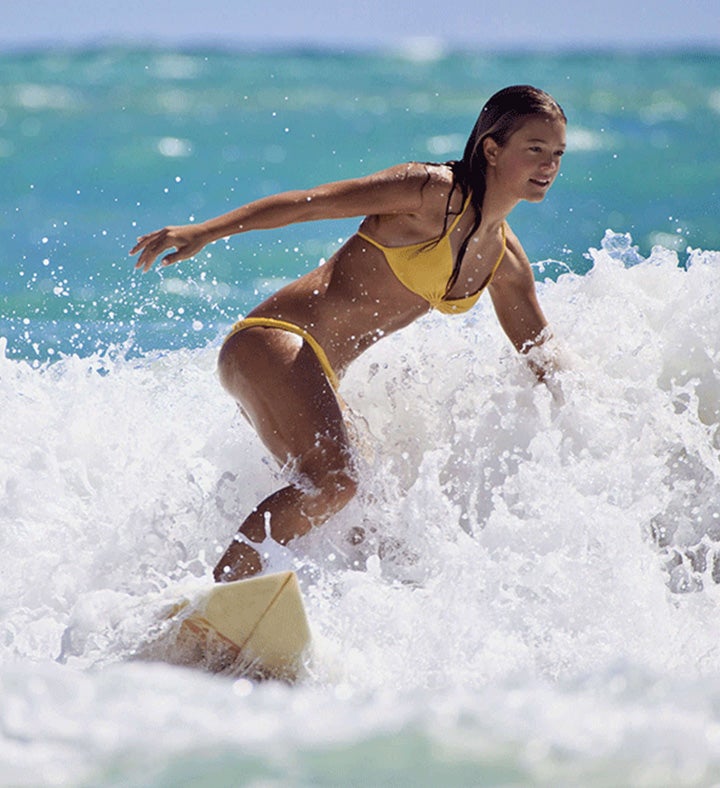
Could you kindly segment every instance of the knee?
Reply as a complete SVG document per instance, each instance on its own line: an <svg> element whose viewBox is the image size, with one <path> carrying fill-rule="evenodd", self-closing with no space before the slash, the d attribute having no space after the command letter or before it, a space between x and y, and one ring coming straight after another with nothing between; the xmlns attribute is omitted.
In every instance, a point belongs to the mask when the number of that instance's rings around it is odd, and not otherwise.
<svg viewBox="0 0 720 788"><path fill-rule="evenodd" d="M337 511L344 507L356 496L358 488L358 483L354 474L348 468L330 473L324 482L323 487L325 493L330 499L334 506L334 510Z"/></svg>
<svg viewBox="0 0 720 788"><path fill-rule="evenodd" d="M358 489L358 484L355 474L348 468L328 471L318 478L308 480L310 489L306 495L304 509L307 516L318 524L342 509L356 496Z"/></svg>

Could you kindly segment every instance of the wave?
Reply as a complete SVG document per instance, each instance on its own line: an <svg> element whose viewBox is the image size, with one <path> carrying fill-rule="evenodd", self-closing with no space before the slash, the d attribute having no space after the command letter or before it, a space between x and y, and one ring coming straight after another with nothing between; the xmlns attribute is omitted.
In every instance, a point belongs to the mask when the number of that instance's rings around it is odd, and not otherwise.
<svg viewBox="0 0 720 788"><path fill-rule="evenodd" d="M676 252L658 247L643 259L627 235L608 233L584 277L568 273L539 285L541 301L554 329L554 350L564 367L548 385L539 384L498 328L489 298L461 320L431 315L370 349L349 371L342 385L358 436L362 491L346 510L272 559L273 567L292 566L301 579L317 648L301 699L324 697L336 726L345 700L369 716L342 725L350 741L387 731L387 688L410 728L439 715L439 691L450 715L467 713L475 731L492 695L505 705L501 737L534 739L524 714L549 693L567 717L595 680L606 694L603 721L639 702L649 721L655 712L641 690L650 677L691 683L688 697L699 697L720 675L718 604L720 584L720 316L715 295L720 289L720 252L691 251L681 266ZM217 342L203 348L132 356L127 347L85 357L70 356L39 367L0 355L1 503L0 639L4 665L48 665L61 655L67 670L100 670L92 691L111 693L107 671L122 670L179 582L203 582L245 513L281 482L279 472L218 384L214 372ZM590 758L594 748L625 756L599 729L577 746ZM47 748L50 740L40 700L31 716ZM651 761L656 747L649 736L633 744ZM426 712L409 700L420 692L436 697ZM676 722L668 721L667 741L684 729L679 705ZM78 676L43 667L58 682L78 683ZM279 701L268 694L252 713L261 715ZM326 743L333 737L329 722L315 732ZM152 680L136 666L132 675L144 685ZM298 706L291 715L298 725L308 718ZM94 711L79 726L90 726Z"/></svg>

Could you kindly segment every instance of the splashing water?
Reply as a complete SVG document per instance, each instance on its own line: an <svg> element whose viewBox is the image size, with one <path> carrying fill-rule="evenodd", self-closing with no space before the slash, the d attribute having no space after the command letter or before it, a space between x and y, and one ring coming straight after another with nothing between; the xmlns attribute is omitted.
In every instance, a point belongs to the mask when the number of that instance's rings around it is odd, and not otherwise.
<svg viewBox="0 0 720 788"><path fill-rule="evenodd" d="M718 357L720 254L692 250L681 266L676 253L658 247L644 260L626 235L607 234L587 276L564 275L539 287L565 368L549 386L539 385L502 336L487 300L465 319L427 318L376 345L351 368L342 385L360 436L361 494L341 514L270 560L298 571L315 637L305 679L294 688L212 676L134 659L182 585L202 584L244 514L280 482L279 472L219 386L214 373L216 347L133 356L122 347L88 357L69 356L39 368L0 354L2 408L0 640L1 652L0 761L11 784L132 781L163 786L194 769L221 782L233 775L280 784L385 779L397 768L398 784L471 783L596 784L698 784L720 775L720 619L718 612L720 521L720 368Z"/></svg>

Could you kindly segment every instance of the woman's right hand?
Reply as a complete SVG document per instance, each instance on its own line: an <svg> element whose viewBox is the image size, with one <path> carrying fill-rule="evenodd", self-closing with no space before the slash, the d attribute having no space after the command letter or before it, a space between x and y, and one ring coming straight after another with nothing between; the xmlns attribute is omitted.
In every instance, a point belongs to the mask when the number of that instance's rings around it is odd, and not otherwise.
<svg viewBox="0 0 720 788"><path fill-rule="evenodd" d="M142 252L134 268L147 272L152 266L157 257L167 249L175 247L176 251L164 256L161 263L164 267L195 256L208 242L207 234L200 225L184 225L182 226L170 226L139 237L137 243L128 254L133 255Z"/></svg>

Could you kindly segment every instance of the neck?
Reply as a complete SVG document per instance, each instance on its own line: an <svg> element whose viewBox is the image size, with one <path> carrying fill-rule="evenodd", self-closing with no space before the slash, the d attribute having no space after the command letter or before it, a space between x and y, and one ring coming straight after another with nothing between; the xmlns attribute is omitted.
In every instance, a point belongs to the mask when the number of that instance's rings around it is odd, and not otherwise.
<svg viewBox="0 0 720 788"><path fill-rule="evenodd" d="M518 198L510 195L505 192L495 178L495 172L493 168L488 168L485 194L483 199L482 210L483 223L487 222L490 226L502 224L520 201Z"/></svg>

